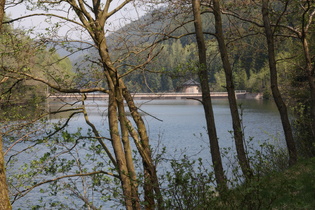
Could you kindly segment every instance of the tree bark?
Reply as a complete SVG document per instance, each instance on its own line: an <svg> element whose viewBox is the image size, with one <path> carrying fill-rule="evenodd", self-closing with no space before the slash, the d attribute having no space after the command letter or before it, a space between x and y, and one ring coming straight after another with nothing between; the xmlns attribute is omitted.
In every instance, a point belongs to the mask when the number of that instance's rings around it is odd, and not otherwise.
<svg viewBox="0 0 315 210"><path fill-rule="evenodd" d="M132 154L132 149L130 145L129 138L129 134L125 111L123 98L122 96L122 92L121 88L117 87L116 91L118 107L119 118L123 145L126 159L126 162L131 182L132 200L133 207L136 209L140 209L140 205L139 201L137 177L134 165Z"/></svg>
<svg viewBox="0 0 315 210"><path fill-rule="evenodd" d="M302 30L301 39L301 43L302 41L304 55L306 63L305 72L306 70L306 75L308 80L308 84L310 89L310 104L311 108L310 112L311 120L311 132L314 139L315 137L315 80L314 76L315 66L314 66L311 58L309 46L307 38L307 32L304 30ZM313 143L315 140L315 139L312 141Z"/></svg>
<svg viewBox="0 0 315 210"><path fill-rule="evenodd" d="M132 194L131 183L129 177L129 172L126 164L126 160L119 133L117 113L117 107L115 95L111 90L109 96L108 115L110 131L112 142L113 149L116 157L119 175L120 177L125 201L126 209L133 209L132 206Z"/></svg>
<svg viewBox="0 0 315 210"><path fill-rule="evenodd" d="M206 57L206 50L203 32L202 29L202 24L200 12L200 0L192 0L192 5L194 17L194 23L197 42L198 47L199 63L199 68L198 75L200 80L202 95L202 102L205 114L206 121L209 139L212 159L213 164L214 168L215 176L217 183L219 189L226 189L227 187L226 179L224 173L219 146L216 129L212 103L210 95L210 90L208 80L207 68Z"/></svg>
<svg viewBox="0 0 315 210"><path fill-rule="evenodd" d="M163 204L163 199L157 174L156 167L153 162L150 148L149 139L147 133L145 124L135 105L132 97L130 93L127 89L122 81L120 79L120 84L123 90L123 95L127 103L129 110L138 129L137 132L139 135L140 139L138 142L135 138L135 143L142 158L144 168L145 184L144 182L145 199L148 203L146 205L146 209L151 209L155 207L154 197L157 201L157 209L164 209Z"/></svg>
<svg viewBox="0 0 315 210"><path fill-rule="evenodd" d="M5 5L5 0L0 0L0 33L2 30L2 24L4 17L5 13L4 9Z"/></svg>
<svg viewBox="0 0 315 210"><path fill-rule="evenodd" d="M1 133L0 136L0 209L7 210L11 210L12 208L9 197L9 191L6 179L6 175L5 164L3 149L3 141ZM2 32L2 24L4 16L4 12L5 0L0 0L0 36Z"/></svg>
<svg viewBox="0 0 315 210"><path fill-rule="evenodd" d="M94 29L95 33L93 35L95 43L98 49L102 64L103 64L103 71L106 78L109 89L109 97L108 112L109 128L112 141L112 144L117 163L118 168L117 169L119 174L124 197L126 209L136 209L139 205L139 199L135 193L130 175L131 173L134 178L135 174L129 171L127 164L128 160L125 154L132 151L125 151L123 146L122 139L120 135L121 133L118 125L119 123L119 115L123 115L125 113L119 113L118 106L119 99L121 99L119 87L118 74L111 61L108 52L108 48L107 48L105 35L103 27L99 26Z"/></svg>
<svg viewBox="0 0 315 210"><path fill-rule="evenodd" d="M228 93L228 97L232 120L234 136L238 160L244 175L247 179L251 178L253 175L246 153L244 146L244 136L241 124L235 93L234 83L233 78L231 66L229 60L227 49L225 43L225 39L223 34L222 25L221 8L219 0L213 0L213 11L215 19L216 36L218 43L222 62L225 74L226 80L226 88Z"/></svg>
<svg viewBox="0 0 315 210"><path fill-rule="evenodd" d="M2 137L0 134L0 209L3 210L10 210L12 209L9 197L9 192L6 180L6 172L5 168L3 150L2 146L3 144Z"/></svg>
<svg viewBox="0 0 315 210"><path fill-rule="evenodd" d="M262 0L262 12L265 31L265 35L267 40L268 50L269 63L270 73L270 80L272 93L280 115L283 128L285 136L286 143L289 155L289 165L294 165L297 161L297 152L294 140L290 123L288 115L287 107L283 100L280 92L278 88L277 71L275 55L275 50L273 33L271 27L269 15L269 5L268 7L269 0Z"/></svg>

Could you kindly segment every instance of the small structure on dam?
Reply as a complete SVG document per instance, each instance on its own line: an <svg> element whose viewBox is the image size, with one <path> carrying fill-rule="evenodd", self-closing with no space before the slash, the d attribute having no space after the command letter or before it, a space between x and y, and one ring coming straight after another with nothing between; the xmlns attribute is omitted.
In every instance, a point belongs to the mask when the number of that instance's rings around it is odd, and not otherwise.
<svg viewBox="0 0 315 210"><path fill-rule="evenodd" d="M192 79L189 80L183 83L181 88L181 92L186 93L199 93L200 91L200 83Z"/></svg>

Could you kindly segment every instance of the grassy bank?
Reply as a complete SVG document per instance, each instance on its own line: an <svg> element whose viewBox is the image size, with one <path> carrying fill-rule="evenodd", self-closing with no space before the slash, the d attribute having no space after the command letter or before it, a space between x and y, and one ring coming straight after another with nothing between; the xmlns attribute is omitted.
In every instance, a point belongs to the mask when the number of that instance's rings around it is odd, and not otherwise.
<svg viewBox="0 0 315 210"><path fill-rule="evenodd" d="M257 177L252 181L241 186L229 192L225 200L223 205L218 208L223 207L227 209L315 209L315 158L301 161L296 165L282 172L275 172L263 177Z"/></svg>

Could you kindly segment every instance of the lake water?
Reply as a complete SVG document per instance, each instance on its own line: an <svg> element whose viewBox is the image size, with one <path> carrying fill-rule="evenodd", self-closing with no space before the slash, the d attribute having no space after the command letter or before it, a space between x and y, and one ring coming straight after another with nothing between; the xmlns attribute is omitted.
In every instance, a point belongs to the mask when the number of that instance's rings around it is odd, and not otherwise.
<svg viewBox="0 0 315 210"><path fill-rule="evenodd" d="M150 135L152 140L152 144L159 138L161 143L167 147L169 154L174 154L174 150L187 150L192 155L197 154L201 148L208 148L208 138L205 126L205 120L203 108L198 101L184 100L176 101L154 101L147 104L143 105L142 109L154 116L157 117L163 121L159 121L151 117L147 116L145 118L147 122ZM268 101L247 100L239 101L243 108L243 123L245 127L245 133L246 139L253 137L255 142L274 141L273 137L279 136L281 130L280 119L275 106L272 102ZM230 132L232 131L231 117L228 102L229 101L221 99L219 100L213 100L213 107L215 115L215 119L220 147L233 147L233 143ZM201 153L202 158L209 156L209 149L205 149L205 154Z"/></svg>
<svg viewBox="0 0 315 210"><path fill-rule="evenodd" d="M165 147L165 153L163 157L168 160L173 159L179 160L185 155L194 160L202 158L208 167L212 165L209 145L209 141L207 133L203 108L199 101L191 100L156 100L150 101L140 100L135 102L142 113L147 126L150 142L155 154L158 153ZM242 107L243 113L242 117L246 142L252 139L248 146L259 150L259 145L266 142L272 144L283 147L284 143L280 118L275 105L273 101L257 100L237 100ZM235 145L232 136L232 124L228 101L227 99L214 99L212 100L219 143L221 149L228 148L230 151L226 156L222 158L225 170L229 173L231 161L235 163ZM87 101L89 117L96 127L101 131L102 135L109 138L107 115L107 101ZM70 130L75 130L85 124L83 117L75 117L71 123ZM159 165L158 172L162 174L169 169L169 166Z"/></svg>
<svg viewBox="0 0 315 210"><path fill-rule="evenodd" d="M164 100L142 101L140 100L135 102L143 114L146 123L152 147L165 146L166 150L168 156L179 157L184 150L188 156L198 156L206 159L210 157L209 152L209 142L207 134L204 113L202 105L198 101L192 100ZM241 105L243 112L243 123L245 130L245 137L248 141L252 137L254 145L266 142L281 144L282 135L282 128L279 115L276 107L273 101L257 100L237 100ZM221 148L234 147L233 139L231 134L232 128L231 118L228 101L227 99L214 99L212 100L219 143ZM107 115L107 105L106 101L87 101L90 120L101 130L103 135L109 137ZM71 128L75 129L85 124L83 117L76 117L71 123Z"/></svg>
<svg viewBox="0 0 315 210"><path fill-rule="evenodd" d="M169 159L178 159L182 158L184 154L193 159L201 158L207 163L211 164L209 142L205 126L205 119L202 105L198 101L190 100L156 100L152 101L135 101L142 112L147 126L153 151L160 151L163 146L167 149L164 158ZM281 123L275 104L271 101L257 100L238 100L238 104L242 104L243 112L243 122L245 129L245 135L246 139L253 138L252 144L257 147L260 143L267 142L273 144L283 144L283 137ZM219 142L221 148L231 148L231 151L235 151L231 133L232 127L228 101L224 99L213 99L213 106ZM107 105L106 101L87 101L90 120L101 130L103 136L109 137L107 115ZM78 116L71 120L69 130L75 130L79 127L84 127L83 132L87 127L82 116ZM168 169L164 165L158 168L160 174ZM16 209L18 206L23 207L23 199L14 204ZM63 115L51 116L51 121L55 121ZM52 103L49 109L55 109L57 105ZM29 199L32 197L32 193L25 197ZM223 159L224 165L228 161ZM33 196L37 194L34 190Z"/></svg>

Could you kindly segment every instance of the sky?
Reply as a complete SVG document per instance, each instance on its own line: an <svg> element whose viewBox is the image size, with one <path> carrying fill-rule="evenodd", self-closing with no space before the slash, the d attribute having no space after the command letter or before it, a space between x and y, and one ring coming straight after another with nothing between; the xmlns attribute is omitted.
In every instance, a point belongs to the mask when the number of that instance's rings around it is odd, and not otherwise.
<svg viewBox="0 0 315 210"><path fill-rule="evenodd" d="M144 10L140 8L134 8L132 4L128 4L124 9L120 11L116 14L110 19L110 24L108 24L106 30L110 31L114 31L118 29L131 21L137 19L141 16L145 14ZM47 24L44 16L34 17L29 18L13 23L14 28L20 28L28 30L33 28L34 29L30 35L32 37L36 37L36 34L43 33L47 32L46 29L51 24ZM33 11L28 11L25 5L21 4L21 5L13 7L6 7L6 14L12 19L14 19L26 15L36 13L42 13L44 12L39 10ZM88 35L86 33L82 33L71 25L68 24L62 28L55 36L63 36L67 35L75 39L88 39ZM113 8L120 4L123 0L114 0L112 4L111 8ZM61 20L55 19L51 21L55 24ZM72 11L71 15L75 15Z"/></svg>

